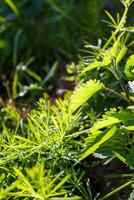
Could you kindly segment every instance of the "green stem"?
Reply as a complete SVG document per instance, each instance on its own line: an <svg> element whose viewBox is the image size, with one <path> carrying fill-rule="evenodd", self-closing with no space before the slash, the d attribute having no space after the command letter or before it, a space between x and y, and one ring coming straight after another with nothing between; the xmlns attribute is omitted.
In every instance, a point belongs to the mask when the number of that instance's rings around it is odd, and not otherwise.
<svg viewBox="0 0 134 200"><path fill-rule="evenodd" d="M108 174L110 175L106 175L105 178L110 179L117 178L121 177L120 178L133 177L134 177L134 174Z"/></svg>
<svg viewBox="0 0 134 200"><path fill-rule="evenodd" d="M115 31L114 31L109 39L104 46L103 49L104 50L107 48L113 39L122 28L122 26L123 28L125 23L128 10L128 6L125 6L125 9L122 17ZM115 76L118 80L119 81L123 91L125 93L126 97L127 98L123 98L130 104L128 105L131 105L129 96L128 92L125 87L125 85L122 79L121 78L121 77L118 71L116 69L114 76L115 74ZM114 91L110 89L110 91L115 93L116 95L118 94L118 96L122 97L124 96L122 96ZM117 69L117 67L114 68ZM109 90L108 87L107 89Z"/></svg>
<svg viewBox="0 0 134 200"><path fill-rule="evenodd" d="M107 199L116 193L128 186L134 183L134 180L131 180L126 183L117 188L103 197L98 200L103 200Z"/></svg>
<svg viewBox="0 0 134 200"><path fill-rule="evenodd" d="M127 15L128 9L128 7L125 7L125 10L122 17L120 22L118 26L115 31L114 31L109 39L104 46L103 49L104 50L108 47L114 37L115 37L122 27L122 25L123 25Z"/></svg>
<svg viewBox="0 0 134 200"><path fill-rule="evenodd" d="M108 47L112 40L116 35L118 33L118 29L116 29L115 32L113 32L111 36L106 43L103 48L104 51L107 47Z"/></svg>
<svg viewBox="0 0 134 200"><path fill-rule="evenodd" d="M131 100L130 102L129 94L125 86L124 82L121 77L120 73L117 66L115 66L115 72L118 80L120 84L122 89L125 94L127 101L129 104L130 106L131 104Z"/></svg>
<svg viewBox="0 0 134 200"><path fill-rule="evenodd" d="M108 68L113 74L115 77L119 82L122 89L125 94L126 97L123 98L130 104L128 105L131 105L131 101L129 97L129 94L126 88L123 80L120 73L118 65L117 64L115 59L114 62L113 68ZM122 97L124 96L122 95L121 95ZM118 92L117 94L119 94Z"/></svg>
<svg viewBox="0 0 134 200"><path fill-rule="evenodd" d="M125 85L122 79L120 77L119 81L123 91L125 93L127 101L128 101L129 105L131 105L131 104L128 92L126 89Z"/></svg>
<svg viewBox="0 0 134 200"><path fill-rule="evenodd" d="M105 87L104 89L115 94L117 96L118 96L128 102L128 99L126 98L122 95L110 88Z"/></svg>

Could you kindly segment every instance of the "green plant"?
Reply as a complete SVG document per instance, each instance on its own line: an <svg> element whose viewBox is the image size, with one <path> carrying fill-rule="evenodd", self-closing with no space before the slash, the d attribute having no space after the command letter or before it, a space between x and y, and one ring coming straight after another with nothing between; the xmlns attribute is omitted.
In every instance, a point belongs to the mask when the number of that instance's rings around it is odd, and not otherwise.
<svg viewBox="0 0 134 200"><path fill-rule="evenodd" d="M56 89L55 82L59 81L59 76L56 70L60 71L59 67L64 65L71 59L78 60L75 52L82 47L82 41L87 39L96 37L93 30L98 27L98 22L102 8L105 3L105 0L101 2L101 5L94 0L90 2L86 0L84 4L80 1L73 0L69 2L66 0L61 1L59 0L49 0L45 1L41 0L23 0L19 1L15 0L6 0L0 2L0 55L1 53L0 62L0 88L2 91L2 97L5 99L13 99L13 101L25 102L24 98L27 97L27 103L28 101L28 96L31 97L28 102L32 103L33 99L38 98L42 94L44 90L48 90L48 87L51 88L50 93ZM49 74L53 72L53 79L50 79ZM100 32L99 28L97 32ZM55 64L57 67L54 68Z"/></svg>
<svg viewBox="0 0 134 200"><path fill-rule="evenodd" d="M26 123L22 120L20 116L9 108L5 110L10 120L14 123L12 127L8 127L5 122L2 123L3 130L0 136L0 156L0 168L7 176L1 175L1 179L5 181L1 185L1 192L9 194L12 200L11 195L18 200L22 195L28 199L32 198L37 199L87 199L87 200L96 198L102 200L109 198L129 186L129 189L125 197L133 198L133 194L132 189L134 181L134 174L130 172L134 167L134 162L133 158L134 152L133 136L134 126L134 120L133 101L134 103L133 72L134 68L129 39L129 35L133 32L134 28L126 26L126 19L129 6L132 4L133 0L122 0L125 9L122 17L117 16L117 23L109 13L107 14L111 21L107 23L115 29L110 37L103 46L86 45L87 47L92 49L91 56L88 56L82 63L79 69L79 73L81 81L73 93L67 95L64 100L59 99L52 106L49 99L41 99L37 104L37 109L32 110L27 119ZM127 174L122 173L110 174L105 178L114 178L121 177L126 179L123 183L111 192L105 195L103 191L101 195L92 194L92 180L91 183L91 189L89 182L91 174L87 174L87 170L93 170L94 167L101 166L105 169L107 164L111 164L115 159L125 166L125 169L129 170ZM113 102L109 106L109 111L105 111L105 107L99 108L99 102L100 98L98 93L102 93L103 97L106 92L104 100L101 98L102 105L106 105L107 99L111 98L111 93L116 97L117 107ZM45 175L45 169L51 172L52 178L46 190L44 183L44 176L49 183L49 172ZM111 72L115 79L114 84L109 81L105 83L105 78L109 79ZM35 181L33 170L30 170L31 166L37 171L38 176ZM89 78L101 74L98 81ZM90 71L98 69L97 73L92 75ZM58 174L63 170L64 172L64 177ZM45 166L42 164L42 160L44 160ZM108 86L114 85L113 89ZM40 186L40 179L43 180ZM105 71L100 71L102 67ZM92 161L92 157L97 160ZM92 106L92 110L88 107ZM54 195L59 197L51 197ZM26 186L29 186L29 191ZM16 181L16 174L18 178ZM94 105L92 102L95 100Z"/></svg>
<svg viewBox="0 0 134 200"><path fill-rule="evenodd" d="M50 170L46 170L43 163L37 163L37 165L31 168L25 168L26 174L25 176L20 170L15 167L13 168L14 178L17 176L17 180L14 181L10 186L5 189L3 187L0 191L0 195L1 193L0 199L5 199L9 197L14 197L19 199L22 198L26 199L29 198L41 200L46 200L50 199L53 200L60 199L73 200L77 200L81 199L81 198L77 196L71 197L68 196L69 192L69 190L62 189L62 186L67 182L70 177L70 175L69 174L64 177L63 176L63 172L59 173L55 177L52 175ZM14 190L17 189L16 191Z"/></svg>
<svg viewBox="0 0 134 200"><path fill-rule="evenodd" d="M86 147L85 151L81 157L80 156L80 161L84 159L94 152L97 152L96 156L100 157L103 156L113 160L114 157L116 157L127 165L131 168L134 168L133 155L133 138L133 129L134 125L133 118L134 120L133 103L133 83L134 76L133 69L134 71L133 59L133 55L130 55L125 64L124 70L121 66L124 65L124 61L126 58L126 53L129 52L129 44L127 45L128 40L130 33L134 31L134 27L127 27L126 22L127 14L129 6L131 5L133 1L121 1L125 8L124 12L122 17L117 16L117 23L111 15L107 12L108 17L110 18L110 22L106 22L113 28L115 28L111 36L107 41L102 47L99 46L85 45L89 48L93 49L92 53L92 57L86 58L82 63L82 65L79 71L81 75L95 69L100 68L104 68L104 70L110 70L119 84L122 91L118 92L114 89L114 90L103 85L103 89L104 89L125 100L126 101L124 109L120 103L118 110L114 108L110 111L105 113L102 118L98 119L89 130L89 136L85 140ZM132 178L126 183L100 199L107 199L112 195L130 184L132 185L134 182L132 174ZM82 95L80 89L76 96L78 98L83 95L83 99L87 100L85 95L88 90L88 88ZM127 80L131 80L132 82L128 82L128 85L131 85L131 90L126 87ZM130 145L128 152L126 150L126 144ZM77 104L74 105L77 107Z"/></svg>

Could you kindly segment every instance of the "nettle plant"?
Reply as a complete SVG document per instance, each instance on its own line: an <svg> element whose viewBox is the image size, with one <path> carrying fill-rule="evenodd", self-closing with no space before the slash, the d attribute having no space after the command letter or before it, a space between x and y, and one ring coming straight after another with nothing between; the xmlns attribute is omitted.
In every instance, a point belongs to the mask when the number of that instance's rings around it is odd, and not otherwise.
<svg viewBox="0 0 134 200"><path fill-rule="evenodd" d="M51 105L48 98L39 100L38 108L33 110L28 116L28 120L25 124L20 116L16 113L10 108L6 108L4 111L8 119L14 122L12 129L7 127L3 121L3 130L0 136L0 156L1 173L0 182L0 199L27 199L54 200L63 199L68 200L85 199L89 200L98 199L103 200L108 199L113 195L128 186L131 187L134 183L134 174L130 173L113 175L113 178L122 177L127 178L126 182L122 185L103 197L92 195L89 182L89 179L85 180L86 183L82 184L83 171L80 167L91 155L99 159L102 165L112 162L115 158L123 162L130 171L134 168L134 145L133 141L134 121L134 109L133 105L134 97L134 55L129 54L129 49L130 43L127 44L129 35L134 31L134 27L127 27L126 24L127 15L129 6L132 4L133 0L121 0L125 8L122 18L117 14L117 22L107 11L107 14L110 19L108 23L114 30L111 36L103 46L96 46L88 45L89 48L92 48L91 55L83 61L79 69L80 79L80 84L69 97L66 97L65 100L57 100L55 105ZM119 100L126 103L121 104L116 108L111 105L110 110L102 114L95 114L89 108L85 113L84 109L88 107L88 100L97 93L101 93L102 91L111 94L116 95ZM115 77L116 83L120 85L120 92L112 88L108 88L102 81L103 77L98 80L88 80L87 72L98 69L98 74L101 67L105 70L110 70ZM92 124L85 114L92 116ZM128 199L133 199L133 191ZM83 74L87 81L83 83ZM87 122L90 124L86 129ZM124 66L122 71L122 65Z"/></svg>

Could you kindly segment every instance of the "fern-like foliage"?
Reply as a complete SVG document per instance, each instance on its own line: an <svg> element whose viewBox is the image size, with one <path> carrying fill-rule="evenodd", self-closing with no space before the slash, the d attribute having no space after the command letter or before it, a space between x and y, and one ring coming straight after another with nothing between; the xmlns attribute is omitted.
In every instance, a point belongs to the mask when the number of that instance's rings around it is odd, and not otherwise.
<svg viewBox="0 0 134 200"><path fill-rule="evenodd" d="M72 113L69 107L68 100L63 101L58 99L55 105L51 105L49 99L41 99L38 103L38 109L32 110L28 117L28 121L25 127L24 136L21 132L21 135L15 130L12 131L8 128L4 126L3 131L0 136L0 138L3 144L0 147L0 165L3 165L9 162L12 162L20 160L25 160L27 163L27 159L33 157L32 161L34 162L37 158L38 155L45 157L46 160L51 160L53 164L50 166L54 167L58 160L61 162L65 162L66 164L72 162L76 162L79 153L78 149L80 149L82 145L75 145L75 141L70 137L66 137L74 131L77 126L78 130L78 123L80 116L80 112ZM13 147L14 144L14 149Z"/></svg>
<svg viewBox="0 0 134 200"><path fill-rule="evenodd" d="M55 177L52 175L51 170L49 170L45 169L43 161L42 163L38 163L34 166L31 167L33 168L25 168L25 173L23 172L19 169L15 167L13 167L14 171L13 173L16 180L12 182L10 186L5 189L5 188L0 189L0 199L3 200L12 197L12 199L16 199L16 197L18 197L17 199L31 199L46 200L44 199L50 200L54 200L58 199L65 200L80 200L81 198L77 196L75 196L69 197L69 190L64 189L64 186L69 179L71 175L70 174L64 175L64 172L62 172L58 173Z"/></svg>
<svg viewBox="0 0 134 200"><path fill-rule="evenodd" d="M102 89L103 89L104 85L98 81L94 80L91 80L87 81L88 82L82 84L80 87L76 88L71 97L70 106L71 104L71 110L74 112L76 110L82 105L90 98L96 93Z"/></svg>
<svg viewBox="0 0 134 200"><path fill-rule="evenodd" d="M128 59L126 63L124 72L128 80L133 80L134 78L134 55L131 55Z"/></svg>

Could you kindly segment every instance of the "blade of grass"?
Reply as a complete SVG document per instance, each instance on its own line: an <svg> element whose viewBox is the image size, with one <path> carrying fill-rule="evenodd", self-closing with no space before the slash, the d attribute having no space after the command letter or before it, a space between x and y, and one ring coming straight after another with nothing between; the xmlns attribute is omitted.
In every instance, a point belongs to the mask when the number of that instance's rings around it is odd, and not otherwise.
<svg viewBox="0 0 134 200"><path fill-rule="evenodd" d="M126 187L128 187L128 186L133 184L134 182L134 180L131 180L126 183L117 188L103 197L98 200L103 200L107 199L113 195Z"/></svg>
<svg viewBox="0 0 134 200"><path fill-rule="evenodd" d="M19 10L18 9L12 0L5 0L6 4L11 8L16 15L19 15Z"/></svg>

